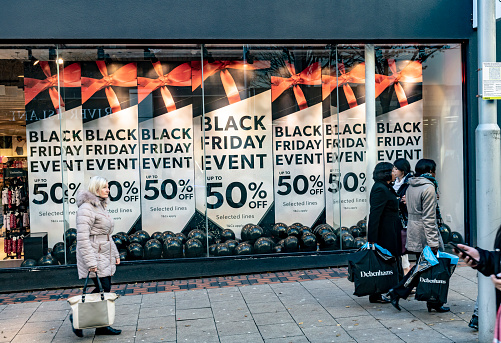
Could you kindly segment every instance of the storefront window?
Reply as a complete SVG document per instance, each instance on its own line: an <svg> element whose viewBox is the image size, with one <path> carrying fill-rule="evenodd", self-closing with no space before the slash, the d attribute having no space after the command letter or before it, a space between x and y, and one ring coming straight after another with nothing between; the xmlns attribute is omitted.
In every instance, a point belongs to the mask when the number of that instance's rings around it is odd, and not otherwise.
<svg viewBox="0 0 501 343"><path fill-rule="evenodd" d="M96 175L108 178L110 189L109 213L115 220L114 240L124 261L292 253L296 254L357 248L366 242L367 180L365 135L365 61L363 45L290 44L286 45L197 44L189 45L69 45L59 46L35 46L0 47L0 148L2 173L3 245L2 266L75 264L77 194L87 189L89 178ZM406 158L413 166L422 157L436 160L443 222L452 230L464 235L461 45L421 46L376 46L376 109L378 162Z"/></svg>

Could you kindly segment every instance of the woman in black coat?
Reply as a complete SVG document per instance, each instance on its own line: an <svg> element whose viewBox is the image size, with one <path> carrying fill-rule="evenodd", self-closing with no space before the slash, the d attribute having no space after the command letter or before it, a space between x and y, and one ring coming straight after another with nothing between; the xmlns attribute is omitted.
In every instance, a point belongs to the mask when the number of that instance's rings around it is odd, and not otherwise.
<svg viewBox="0 0 501 343"><path fill-rule="evenodd" d="M386 162L381 162L376 165L373 174L373 178L375 182L370 193L370 209L368 225L368 242L377 244L390 251L392 255L397 257L397 261L400 278L403 274L400 261L401 249L401 232L402 226L398 212L399 202L391 184L394 176L392 172L393 168L393 164ZM374 294L369 297L370 302L388 302L381 299L381 294Z"/></svg>

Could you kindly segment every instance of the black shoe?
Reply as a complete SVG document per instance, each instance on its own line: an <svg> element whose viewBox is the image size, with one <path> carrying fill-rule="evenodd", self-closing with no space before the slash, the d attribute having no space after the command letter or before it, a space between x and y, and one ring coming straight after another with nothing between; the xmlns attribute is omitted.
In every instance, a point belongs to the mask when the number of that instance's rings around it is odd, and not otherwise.
<svg viewBox="0 0 501 343"><path fill-rule="evenodd" d="M381 294L371 294L373 295L369 295L369 302L372 303L390 303L390 300L386 299L383 298Z"/></svg>
<svg viewBox="0 0 501 343"><path fill-rule="evenodd" d="M474 314L473 314L470 321L468 325L469 327L474 329L478 331L478 316Z"/></svg>
<svg viewBox="0 0 501 343"><path fill-rule="evenodd" d="M389 302L399 311L401 311L401 309L399 305L399 302L400 296L399 296L391 289L387 294L382 296L382 300L383 299Z"/></svg>
<svg viewBox="0 0 501 343"><path fill-rule="evenodd" d="M427 303L427 306L428 312L432 312L432 309L439 313L449 312L451 308L444 306L441 304Z"/></svg>
<svg viewBox="0 0 501 343"><path fill-rule="evenodd" d="M72 329L74 334L78 337L83 337L83 331L80 329L75 329L73 326L73 318L71 313L69 318L72 325Z"/></svg>
<svg viewBox="0 0 501 343"><path fill-rule="evenodd" d="M121 334L122 330L111 328L113 327L108 326L107 327L97 328L96 329L95 334L98 335L117 335Z"/></svg>

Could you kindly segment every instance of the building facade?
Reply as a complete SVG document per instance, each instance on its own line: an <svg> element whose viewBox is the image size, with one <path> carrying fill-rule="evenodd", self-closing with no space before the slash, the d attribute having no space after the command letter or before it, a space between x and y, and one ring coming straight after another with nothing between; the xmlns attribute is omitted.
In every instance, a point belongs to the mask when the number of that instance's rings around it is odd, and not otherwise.
<svg viewBox="0 0 501 343"><path fill-rule="evenodd" d="M364 243L367 206L365 122L365 44L375 45L375 88L378 162L406 158L413 167L421 157L436 160L444 234L455 232L472 244L475 240L475 130L477 123L477 71L476 32L472 27L472 2L412 1L368 3L364 1L267 2L259 1L239 3L157 2L140 3L126 0L118 3L52 4L31 1L10 5L2 16L0 35L0 140L3 176L4 260L11 273L24 262L26 268L74 263L74 233L78 191L86 189L90 177L98 175L108 179L111 191L109 210L115 221L116 242L125 261L143 264L147 261L206 263L224 259L227 272L244 256L292 256L288 266L302 268L300 256L321 256L353 249Z"/></svg>

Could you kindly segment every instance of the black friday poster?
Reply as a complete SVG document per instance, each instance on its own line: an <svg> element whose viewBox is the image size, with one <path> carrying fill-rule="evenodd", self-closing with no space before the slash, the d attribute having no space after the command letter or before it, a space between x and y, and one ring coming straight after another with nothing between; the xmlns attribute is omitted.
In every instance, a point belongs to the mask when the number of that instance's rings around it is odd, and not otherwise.
<svg viewBox="0 0 501 343"><path fill-rule="evenodd" d="M142 229L150 233L167 229L177 233L183 230L195 213L194 181L193 136L193 112L191 103L191 67L189 63L171 63L156 61L138 63L139 126L140 136Z"/></svg>
<svg viewBox="0 0 501 343"><path fill-rule="evenodd" d="M285 61L283 67L278 70L278 76L272 76L273 122L274 175L275 207L275 220L290 225L297 222L310 227L315 225L320 219L325 210L323 140L321 90L321 64L317 62L309 63L305 61L293 62Z"/></svg>
<svg viewBox="0 0 501 343"><path fill-rule="evenodd" d="M324 117L325 139L325 181L328 186L326 194L326 219L328 224L348 227L365 218L368 212L366 179L373 177L366 171L365 103L361 104L357 104L338 113L335 105L331 109L331 116ZM399 158L405 158L410 162L412 170L416 162L423 157L423 126L422 71L420 61L401 61L387 60L388 67L388 75L376 74L376 91L377 103L376 112L377 162L393 162ZM355 71L357 75L361 75L359 63L348 70L347 74ZM341 87L338 91L341 97L344 91ZM380 103L386 101L388 105L383 107ZM351 86L361 83L358 77L357 82Z"/></svg>
<svg viewBox="0 0 501 343"><path fill-rule="evenodd" d="M232 229L239 238L241 228L248 223L257 223L265 216L273 202L273 174L271 104L271 90L259 94L205 114L205 122L201 116L196 118L194 122L195 137L196 185L203 185L207 181L207 212L210 219L223 229ZM196 192L196 203L198 211L205 212L205 192ZM205 125L205 138L203 127Z"/></svg>
<svg viewBox="0 0 501 343"><path fill-rule="evenodd" d="M83 179L85 158L83 148L82 132L80 87L81 83L81 68L79 63L73 62L63 65L59 65L59 75L56 63L41 61L36 65L25 63L25 105L28 165L29 180L28 185L30 195L30 232L48 232L48 242L50 246L62 240L65 227L64 222L63 201L68 198L69 226L75 227L75 216L77 208L75 197L78 190L82 188L81 181ZM62 169L67 171L64 185L61 178ZM60 94L57 89L59 76Z"/></svg>
<svg viewBox="0 0 501 343"><path fill-rule="evenodd" d="M85 181L96 175L107 179L110 190L108 210L115 222L115 231L128 232L137 222L141 214L140 201L140 171L137 91L137 68L135 63L113 63L109 64L102 61L82 63L82 112L86 161L85 168Z"/></svg>

